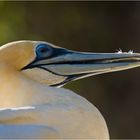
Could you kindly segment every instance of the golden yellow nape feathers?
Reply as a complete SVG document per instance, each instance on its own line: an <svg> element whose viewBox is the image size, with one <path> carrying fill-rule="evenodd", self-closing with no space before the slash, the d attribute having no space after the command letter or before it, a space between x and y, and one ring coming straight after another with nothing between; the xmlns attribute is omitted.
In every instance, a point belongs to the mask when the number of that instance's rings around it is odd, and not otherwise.
<svg viewBox="0 0 140 140"><path fill-rule="evenodd" d="M1 61L5 61L10 64L14 66L19 70L25 66L29 63L33 61L35 57L35 49L37 42L33 41L18 41L16 42L12 42L2 46L0 49L0 59Z"/></svg>
<svg viewBox="0 0 140 140"><path fill-rule="evenodd" d="M125 53L90 53L78 52L58 47L50 43L39 41L16 41L2 46L0 49L0 138L24 139L28 138L37 139L45 138L80 139L108 139L109 137L107 125L103 117L96 107L89 102L84 98L69 90L62 88L58 88L71 81L90 76L110 72L119 71L140 66L140 54L131 52Z"/></svg>

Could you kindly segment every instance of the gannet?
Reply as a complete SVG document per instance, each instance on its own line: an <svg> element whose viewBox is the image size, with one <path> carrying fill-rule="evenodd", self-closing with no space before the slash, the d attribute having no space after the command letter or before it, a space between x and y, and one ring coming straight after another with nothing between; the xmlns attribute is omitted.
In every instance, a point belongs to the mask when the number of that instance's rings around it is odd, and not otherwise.
<svg viewBox="0 0 140 140"><path fill-rule="evenodd" d="M107 53L91 53L79 52L66 49L53 45L53 44L41 41L17 41L9 43L0 47L0 138L11 138L15 139L20 138L28 138L39 139L43 138L50 139L48 138L69 139L109 139L109 132L104 118L96 107L84 98L72 91L62 88L58 88L71 81L90 76L105 73L128 69L140 66L140 54L131 52L127 52Z"/></svg>

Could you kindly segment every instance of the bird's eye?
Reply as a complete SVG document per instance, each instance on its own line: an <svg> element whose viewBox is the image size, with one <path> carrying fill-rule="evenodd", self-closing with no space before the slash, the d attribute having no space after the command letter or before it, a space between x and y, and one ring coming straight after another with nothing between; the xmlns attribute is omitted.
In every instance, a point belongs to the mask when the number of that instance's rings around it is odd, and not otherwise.
<svg viewBox="0 0 140 140"><path fill-rule="evenodd" d="M36 51L37 57L41 58L45 58L51 56L52 55L52 51L53 51L51 47L49 45L45 44L40 44L36 47Z"/></svg>

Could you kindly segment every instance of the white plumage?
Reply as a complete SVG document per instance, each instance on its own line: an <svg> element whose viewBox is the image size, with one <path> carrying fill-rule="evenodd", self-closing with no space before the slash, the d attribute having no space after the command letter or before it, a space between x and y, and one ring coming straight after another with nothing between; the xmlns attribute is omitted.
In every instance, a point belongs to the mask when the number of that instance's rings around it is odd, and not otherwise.
<svg viewBox="0 0 140 140"><path fill-rule="evenodd" d="M66 139L109 139L108 129L105 121L103 117L96 107L89 102L84 98L69 90L62 88L57 88L57 86L61 86L70 81L93 75L110 72L122 70L139 66L140 55L136 53L84 53L76 52L57 47L49 43L37 41L19 41L4 45L0 50L0 121L0 138L3 139L28 139L39 139L43 138L47 139L51 138Z"/></svg>

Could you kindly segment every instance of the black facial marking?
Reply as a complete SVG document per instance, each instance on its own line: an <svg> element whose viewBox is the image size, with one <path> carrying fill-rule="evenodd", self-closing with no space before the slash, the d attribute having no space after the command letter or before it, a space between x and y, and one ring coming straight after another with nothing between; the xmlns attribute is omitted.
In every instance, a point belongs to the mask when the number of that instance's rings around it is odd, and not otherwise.
<svg viewBox="0 0 140 140"><path fill-rule="evenodd" d="M62 55L63 55L67 52L69 51L67 49L59 48L55 48L48 44L46 44L40 43L42 44L38 44L38 46L36 48L36 59L39 60L45 59L48 58L48 59Z"/></svg>

